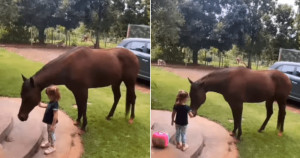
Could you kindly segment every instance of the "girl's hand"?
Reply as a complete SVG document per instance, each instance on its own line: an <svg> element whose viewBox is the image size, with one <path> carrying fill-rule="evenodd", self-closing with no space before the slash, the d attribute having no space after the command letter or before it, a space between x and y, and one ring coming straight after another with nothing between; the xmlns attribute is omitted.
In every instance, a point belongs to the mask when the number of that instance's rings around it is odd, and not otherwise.
<svg viewBox="0 0 300 158"><path fill-rule="evenodd" d="M46 108L47 106L47 105L41 102L37 105L42 108Z"/></svg>
<svg viewBox="0 0 300 158"><path fill-rule="evenodd" d="M51 131L53 132L55 129L55 125L51 125L50 130Z"/></svg>

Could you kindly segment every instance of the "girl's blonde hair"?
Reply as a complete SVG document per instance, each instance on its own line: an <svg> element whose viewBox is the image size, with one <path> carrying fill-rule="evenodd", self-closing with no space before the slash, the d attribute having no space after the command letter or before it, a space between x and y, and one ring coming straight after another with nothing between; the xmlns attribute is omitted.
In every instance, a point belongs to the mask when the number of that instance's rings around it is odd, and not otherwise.
<svg viewBox="0 0 300 158"><path fill-rule="evenodd" d="M178 104L182 102L184 100L189 97L189 96L188 92L184 91L185 90L180 90L177 95L176 100L176 104Z"/></svg>
<svg viewBox="0 0 300 158"><path fill-rule="evenodd" d="M46 89L46 93L48 96L51 102L52 101L59 101L61 98L59 90L56 86L51 86L47 88Z"/></svg>

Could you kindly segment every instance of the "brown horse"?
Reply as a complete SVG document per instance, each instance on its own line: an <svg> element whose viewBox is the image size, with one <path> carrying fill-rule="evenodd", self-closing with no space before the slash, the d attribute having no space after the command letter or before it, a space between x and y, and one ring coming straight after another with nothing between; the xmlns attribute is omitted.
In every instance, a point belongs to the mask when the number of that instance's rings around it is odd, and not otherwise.
<svg viewBox="0 0 300 158"><path fill-rule="evenodd" d="M104 87L111 85L114 96L114 102L110 111L107 117L109 120L113 115L115 110L121 96L120 89L120 85L122 81L125 83L127 89L126 104L126 115L128 115L131 106L131 117L129 121L131 124L135 116L134 112L136 95L135 94L135 84L139 68L139 62L137 57L129 50L122 48L104 49L94 50L84 47L79 47L70 50L47 64L33 76L29 79L27 79L22 75L24 81L21 92L22 102L19 112L18 117L21 121L27 120L29 112L41 101L41 91L48 86L53 84L58 85L65 85L68 89L72 91L76 100L78 112L77 124L80 124L81 117L83 116L83 123L81 129L84 130L87 124L87 119L86 115L88 94L88 88Z"/></svg>
<svg viewBox="0 0 300 158"><path fill-rule="evenodd" d="M258 71L254 71L244 68L238 67L240 68L229 68L215 71L194 82L189 79L191 86L190 90L191 106L194 115L196 115L199 107L205 102L206 98L206 92L211 91L216 92L222 94L224 98L229 104L232 111L233 116L234 120L234 127L232 132L232 136L235 136L237 128L238 130L237 140L238 138L239 140L242 133L241 122L243 107L243 102L261 102L266 101L267 116L264 122L259 130L259 133L263 131L271 116L273 112L273 102L277 101L279 108L277 127L280 130L279 135L282 135L284 125L286 101L290 92L292 87L291 82L287 76L281 72L274 70Z"/></svg>

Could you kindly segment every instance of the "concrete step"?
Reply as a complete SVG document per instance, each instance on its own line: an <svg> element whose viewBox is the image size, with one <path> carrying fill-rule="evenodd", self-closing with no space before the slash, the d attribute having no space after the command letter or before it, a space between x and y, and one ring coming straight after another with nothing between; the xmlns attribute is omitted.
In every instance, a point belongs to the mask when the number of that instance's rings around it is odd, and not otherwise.
<svg viewBox="0 0 300 158"><path fill-rule="evenodd" d="M59 110L58 116L59 118L59 122L56 128L56 151L52 154L48 155L44 155L44 151L40 147L41 142L44 140L48 140L46 128L46 124L42 122L43 115L45 111L45 108L35 107L29 115L28 121L22 122L18 120L17 115L21 102L21 98L10 98L0 97L0 112L7 114L2 118L0 114L0 132L3 127L7 127L7 125L11 117L13 120L11 133L7 134L8 140L12 140L11 142L3 141L0 145L0 158L21 158L25 157L36 158L44 158L42 157L53 158L68 157L77 158L81 157L83 151L83 147L80 136L78 135L79 129L73 125L73 120L67 115L63 112Z"/></svg>
<svg viewBox="0 0 300 158"><path fill-rule="evenodd" d="M8 135L9 141L2 141L2 151L5 157L12 158L31 158L38 150L43 137L43 124L41 120L43 113L39 108L35 108L30 114L28 120L24 122L22 122L17 118L17 114L19 109L20 103L19 101L11 100L4 100L0 99L0 105L1 111L7 115L10 115L13 120L13 126L10 133ZM10 116L5 116L8 117Z"/></svg>
<svg viewBox="0 0 300 158"><path fill-rule="evenodd" d="M8 135L11 131L13 126L13 119L11 115L11 114L6 113L2 111L0 111L0 121L1 119L0 128L0 143L1 143L6 140L6 139Z"/></svg>
<svg viewBox="0 0 300 158"><path fill-rule="evenodd" d="M171 112L167 111L151 110L151 132L162 131L168 132L171 137L169 146L164 149L159 149L151 147L152 158L169 157L180 158L184 157L199 158L206 158L210 157L215 158L235 158L239 157L238 152L234 143L234 139L230 136L228 131L220 125L214 122L204 118L197 116L193 118L189 118L189 123L187 129L187 143L190 147L184 152L176 148L174 143L175 135L175 125L171 127Z"/></svg>
<svg viewBox="0 0 300 158"><path fill-rule="evenodd" d="M59 119L59 123L58 123L55 131L56 135L56 140L55 144L56 150L55 152L49 155L44 155L44 150L40 149L33 158L45 158L43 157L50 158L68 158L66 157L73 158L79 158L83 152L83 149L80 136L78 134L79 130L75 125L74 127L73 122L64 112L60 111L59 111L58 115ZM46 128L46 125L44 128L45 133L44 131L43 139L46 140L48 139Z"/></svg>

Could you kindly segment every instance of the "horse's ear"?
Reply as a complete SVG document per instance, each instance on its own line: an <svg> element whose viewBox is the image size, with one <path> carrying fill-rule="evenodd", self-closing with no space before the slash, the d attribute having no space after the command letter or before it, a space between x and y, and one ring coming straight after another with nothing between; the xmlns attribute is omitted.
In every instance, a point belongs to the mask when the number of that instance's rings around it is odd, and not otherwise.
<svg viewBox="0 0 300 158"><path fill-rule="evenodd" d="M22 74L21 73L23 81L26 81L28 79Z"/></svg>
<svg viewBox="0 0 300 158"><path fill-rule="evenodd" d="M30 84L33 88L34 86L34 81L32 77L30 79Z"/></svg>
<svg viewBox="0 0 300 158"><path fill-rule="evenodd" d="M188 82L189 80L190 84L193 84L193 80L192 82L190 78L188 78Z"/></svg>

